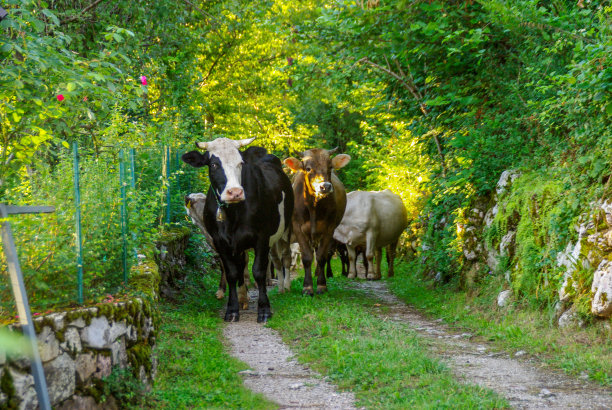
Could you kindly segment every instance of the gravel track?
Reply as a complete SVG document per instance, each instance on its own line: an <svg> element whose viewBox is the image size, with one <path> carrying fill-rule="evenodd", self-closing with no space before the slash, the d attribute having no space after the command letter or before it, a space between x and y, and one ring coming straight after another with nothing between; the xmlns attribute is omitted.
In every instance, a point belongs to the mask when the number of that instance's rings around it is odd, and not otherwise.
<svg viewBox="0 0 612 410"><path fill-rule="evenodd" d="M373 313L384 319L406 324L425 339L433 352L443 359L459 380L491 389L509 400L512 407L519 409L612 409L612 389L606 389L587 380L573 378L561 372L546 368L540 361L521 352L510 353L493 351L487 344L471 341L472 335L468 333L457 333L438 320L431 320L415 309L405 304L389 292L384 281L356 281L351 285L354 289L364 292L380 301L380 305ZM319 374L297 362L288 346L283 343L277 332L256 322L256 307L257 291L249 291L249 309L241 312L240 322L225 325L224 334L233 356L246 363L252 369L241 372L246 386L253 391L261 393L284 409L355 409L355 396L351 393L337 391L335 387Z"/></svg>

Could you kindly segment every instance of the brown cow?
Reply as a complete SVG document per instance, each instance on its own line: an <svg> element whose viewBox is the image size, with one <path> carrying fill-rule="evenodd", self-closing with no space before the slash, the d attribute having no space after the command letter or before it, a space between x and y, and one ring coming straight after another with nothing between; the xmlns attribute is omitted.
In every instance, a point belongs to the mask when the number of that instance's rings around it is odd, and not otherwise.
<svg viewBox="0 0 612 410"><path fill-rule="evenodd" d="M298 173L294 178L293 187L295 202L293 218L293 232L300 246L305 275L303 289L303 294L314 295L311 268L313 254L316 248L316 259L317 293L322 293L327 290L324 269L334 230L342 219L346 205L346 194L344 186L333 171L344 167L350 160L350 156L343 154L336 155L332 160L331 156L338 148L329 151L317 148L308 150L301 154L301 160L292 157L285 159L284 163L293 171Z"/></svg>

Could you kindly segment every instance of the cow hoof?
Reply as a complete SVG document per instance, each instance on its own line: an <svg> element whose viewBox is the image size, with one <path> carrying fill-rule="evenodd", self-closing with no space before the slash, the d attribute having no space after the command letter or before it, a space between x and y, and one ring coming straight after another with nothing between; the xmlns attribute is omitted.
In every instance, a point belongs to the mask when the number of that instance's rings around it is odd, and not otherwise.
<svg viewBox="0 0 612 410"><path fill-rule="evenodd" d="M270 312L260 312L258 313L257 322L260 323L265 323L272 317L272 313Z"/></svg>
<svg viewBox="0 0 612 410"><path fill-rule="evenodd" d="M239 313L235 312L236 313L226 313L225 318L224 320L227 322L238 322L239 320Z"/></svg>
<svg viewBox="0 0 612 410"><path fill-rule="evenodd" d="M215 295L218 300L220 300L224 298L224 291L220 289L216 292L216 294Z"/></svg>
<svg viewBox="0 0 612 410"><path fill-rule="evenodd" d="M357 276L354 274L349 274L348 277L349 279L353 279Z"/></svg>
<svg viewBox="0 0 612 410"><path fill-rule="evenodd" d="M320 295L326 293L327 291L327 287L325 286L318 286L317 289L316 293Z"/></svg>
<svg viewBox="0 0 612 410"><path fill-rule="evenodd" d="M314 293L312 288L304 288L302 294L305 296L314 296Z"/></svg>

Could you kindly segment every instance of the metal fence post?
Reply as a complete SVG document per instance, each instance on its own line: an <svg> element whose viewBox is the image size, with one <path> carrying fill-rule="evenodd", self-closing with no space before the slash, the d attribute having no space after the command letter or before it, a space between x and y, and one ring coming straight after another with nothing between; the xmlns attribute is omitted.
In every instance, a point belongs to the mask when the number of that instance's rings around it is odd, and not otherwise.
<svg viewBox="0 0 612 410"><path fill-rule="evenodd" d="M20 322L22 326L23 332L31 342L31 359L30 364L40 408L43 410L50 410L51 408L46 381L38 347L36 334L32 320L28 299L22 274L15 246L12 232L8 218L8 214L49 212L55 211L52 207L14 207L0 204L0 218L2 218L1 230L3 247L5 255Z"/></svg>
<svg viewBox="0 0 612 410"><path fill-rule="evenodd" d="M130 185L132 190L132 194L134 194L136 190L136 184L135 161L135 149L131 147L129 151L130 163ZM137 234L132 230L132 238L134 242L134 257L136 261L138 258L138 251L136 246L137 240Z"/></svg>
<svg viewBox="0 0 612 410"><path fill-rule="evenodd" d="M75 213L77 256L78 284L78 303L83 305L83 256L82 243L81 220L80 182L79 179L79 158L77 142L73 142L73 153L74 157L73 162L74 184L75 200Z"/></svg>
<svg viewBox="0 0 612 410"><path fill-rule="evenodd" d="M119 154L119 177L120 181L121 203L121 221L122 247L123 276L124 283L127 283L128 274L127 257L127 201L126 188L125 175L124 152L122 148Z"/></svg>
<svg viewBox="0 0 612 410"><path fill-rule="evenodd" d="M167 183L166 204L166 223L170 225L171 219L171 197L170 174L170 169L171 161L170 152L170 148L168 145L166 148L166 179Z"/></svg>

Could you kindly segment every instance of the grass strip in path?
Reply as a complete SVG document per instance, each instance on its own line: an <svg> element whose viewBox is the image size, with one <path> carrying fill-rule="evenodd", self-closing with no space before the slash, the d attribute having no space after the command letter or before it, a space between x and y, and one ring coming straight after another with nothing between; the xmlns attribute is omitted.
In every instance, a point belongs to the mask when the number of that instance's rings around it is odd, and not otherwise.
<svg viewBox="0 0 612 410"><path fill-rule="evenodd" d="M172 304L166 303L161 306L161 326L158 336L158 373L153 390L146 398L146 407L160 409L192 409L196 408L217 409L241 408L256 409L274 409L276 405L266 400L262 395L256 394L245 388L238 372L247 369L246 365L231 357L222 341L222 321L218 313L224 301L217 301L214 297L215 282L219 276L206 276L203 280L207 281L205 288L196 291L187 288L180 303Z"/></svg>
<svg viewBox="0 0 612 410"><path fill-rule="evenodd" d="M354 391L358 400L357 405L372 408L398 409L403 408L508 408L508 402L494 393L478 386L462 384L455 379L448 368L428 352L427 344L413 331L403 324L382 320L371 313L377 301L367 296L361 291L346 289L347 282L346 278L334 278L328 281L328 293L311 297L302 297L300 281L293 281L291 293L279 295L272 291L272 304L275 315L268 324L277 330L302 362L310 364L312 368L325 375L342 389Z"/></svg>
<svg viewBox="0 0 612 410"><path fill-rule="evenodd" d="M576 328L561 330L555 325L555 316L553 308L543 309L530 306L526 303L516 302L504 309L497 307L496 298L504 285L503 278L492 276L487 277L478 287L469 291L458 290L455 286L434 286L434 282L421 279L410 263L403 262L396 265L396 277L388 279L388 287L398 298L451 325L468 331L502 349L513 352L523 351L556 368L560 368L571 374L589 378L598 382L604 386L612 386L612 330L603 323L592 325L584 329Z"/></svg>

